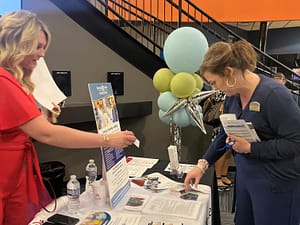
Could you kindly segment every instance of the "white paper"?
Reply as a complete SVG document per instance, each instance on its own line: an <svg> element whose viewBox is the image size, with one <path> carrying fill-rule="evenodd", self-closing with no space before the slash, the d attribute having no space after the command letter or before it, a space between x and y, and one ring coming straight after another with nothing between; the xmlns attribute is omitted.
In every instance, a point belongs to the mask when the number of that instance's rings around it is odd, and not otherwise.
<svg viewBox="0 0 300 225"><path fill-rule="evenodd" d="M33 71L31 78L35 85L35 89L34 90L33 95L38 102L44 107L51 111L53 108L53 103L57 104L61 102L66 99L66 97L60 89L58 88L49 71L45 61L44 58L40 58L37 63L36 67Z"/></svg>
<svg viewBox="0 0 300 225"><path fill-rule="evenodd" d="M192 185L190 185L192 189L193 190L197 192L198 192L206 194L210 194L211 192L211 190L209 186L201 184L198 184L198 186Z"/></svg>
<svg viewBox="0 0 300 225"><path fill-rule="evenodd" d="M195 167L195 164L187 164L179 163L179 167L180 167L183 173L187 173ZM164 171L172 172L171 171L171 169L170 162L165 169Z"/></svg>
<svg viewBox="0 0 300 225"><path fill-rule="evenodd" d="M167 216L174 216L196 220L201 209L202 203L198 201L187 200L179 199L173 199L155 196L154 195L147 203L143 209L142 212L146 214L162 215Z"/></svg>
<svg viewBox="0 0 300 225"><path fill-rule="evenodd" d="M251 122L245 122L245 120L241 119L236 119L236 116L233 114L224 114L220 115L220 120L224 129L226 133L227 134L231 134L235 135L239 137L245 138L247 141L251 142L255 142L260 141L260 140Z"/></svg>
<svg viewBox="0 0 300 225"><path fill-rule="evenodd" d="M110 224L108 225L128 225L139 225L142 217L141 215L121 213L116 213L118 214L112 214L112 219Z"/></svg>
<svg viewBox="0 0 300 225"><path fill-rule="evenodd" d="M142 176L145 171L149 168L152 168L158 161L158 159L150 158L136 157L128 156L127 159L127 165L129 176L130 177L138 177Z"/></svg>
<svg viewBox="0 0 300 225"><path fill-rule="evenodd" d="M140 146L140 142L137 138L133 143L138 149Z"/></svg>

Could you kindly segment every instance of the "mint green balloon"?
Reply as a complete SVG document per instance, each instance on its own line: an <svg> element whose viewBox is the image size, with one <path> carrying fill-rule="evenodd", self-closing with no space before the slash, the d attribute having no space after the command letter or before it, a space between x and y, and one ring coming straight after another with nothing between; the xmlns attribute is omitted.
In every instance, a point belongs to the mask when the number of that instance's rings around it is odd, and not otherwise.
<svg viewBox="0 0 300 225"><path fill-rule="evenodd" d="M165 116L164 116L166 112L162 111L164 110L159 110L159 116L160 120L164 123L169 124L172 122L172 116L171 115Z"/></svg>
<svg viewBox="0 0 300 225"><path fill-rule="evenodd" d="M208 49L208 43L206 38L203 33L199 30L195 28L191 27L182 27L177 29L170 33L166 40L164 44L163 51L164 58L168 67L175 73L184 72L193 73L197 71L202 63L205 54Z"/></svg>
<svg viewBox="0 0 300 225"><path fill-rule="evenodd" d="M170 85L172 93L179 98L185 98L191 96L192 96L195 91L196 87L196 81L192 75L190 74L185 72L181 72L181 73L176 74L171 81Z"/></svg>
<svg viewBox="0 0 300 225"><path fill-rule="evenodd" d="M171 90L170 89L170 83L171 81L174 76L174 74L170 69L166 68L162 68L158 70L157 70L155 74L154 75L153 80L153 84L156 90L160 91L158 92L163 92Z"/></svg>
<svg viewBox="0 0 300 225"><path fill-rule="evenodd" d="M181 108L183 109L180 109L174 112L172 116L173 117L173 121L177 126L181 127L185 127L190 125L191 123L189 114L186 112L185 108Z"/></svg>
<svg viewBox="0 0 300 225"><path fill-rule="evenodd" d="M168 109L170 109L178 100L178 98L170 92L168 91L161 93L159 97L158 98L157 102L159 109L163 110L164 111L168 111Z"/></svg>

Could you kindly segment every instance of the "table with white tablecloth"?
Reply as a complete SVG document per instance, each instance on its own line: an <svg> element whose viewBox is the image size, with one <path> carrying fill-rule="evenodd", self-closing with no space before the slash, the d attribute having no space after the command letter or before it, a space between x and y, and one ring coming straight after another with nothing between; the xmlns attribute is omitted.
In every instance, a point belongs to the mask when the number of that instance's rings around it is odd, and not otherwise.
<svg viewBox="0 0 300 225"><path fill-rule="evenodd" d="M48 213L44 210L38 212L30 224L31 225L43 224L43 222L47 221L47 218L56 213L67 215L79 218L80 220L78 224L84 224L85 218L94 212L107 212L111 217L111 221L107 224L112 225L145 225L153 223L154 224L183 225L211 225L211 190L209 186L205 185L200 185L199 188L200 192L196 191L191 193L194 193L198 196L196 200L185 200L180 198L181 193L177 190L182 184L173 181L159 173L149 175L158 177L165 187L160 191L154 192L147 189L132 182L129 190L117 206L113 209L110 208L109 204L104 205L101 207L94 205L93 197L90 193L84 192L82 193L80 199L81 206L76 215L69 215L66 207L68 199L65 195L57 199L57 207L56 211L52 213ZM145 203L147 205L141 210L128 210L125 206L129 198L134 195L149 196L149 201ZM149 206L149 204L154 202L158 201L162 204L169 204L168 209L155 212L155 206ZM193 203L199 211L193 219L189 218L189 208L184 207L192 207ZM48 207L49 209L53 208L53 201ZM172 204L174 204L174 212L167 212L172 210ZM176 210L180 210L180 214L176 215ZM156 204L158 208L164 206ZM153 212L151 212L151 207L153 207Z"/></svg>

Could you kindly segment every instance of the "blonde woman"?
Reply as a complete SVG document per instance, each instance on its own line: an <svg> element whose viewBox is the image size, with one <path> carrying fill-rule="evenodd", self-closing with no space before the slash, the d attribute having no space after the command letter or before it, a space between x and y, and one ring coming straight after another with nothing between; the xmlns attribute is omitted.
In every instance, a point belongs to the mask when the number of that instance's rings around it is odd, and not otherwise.
<svg viewBox="0 0 300 225"><path fill-rule="evenodd" d="M44 23L37 18L36 15L30 12L21 10L3 15L0 19L0 137L0 225L25 225L32 219L34 211L30 211L30 206L34 205L39 207L39 192L45 189L41 179L40 171L35 150L30 140L31 137L40 142L64 148L94 148L102 146L125 147L132 144L136 139L132 131L124 131L104 136L94 133L85 132L50 123L41 113L38 109L35 100L31 94L34 89L34 85L31 80L31 74L36 65L39 58L44 56L47 49L50 43L51 37L50 33ZM36 185L34 173L37 177L37 185Z"/></svg>

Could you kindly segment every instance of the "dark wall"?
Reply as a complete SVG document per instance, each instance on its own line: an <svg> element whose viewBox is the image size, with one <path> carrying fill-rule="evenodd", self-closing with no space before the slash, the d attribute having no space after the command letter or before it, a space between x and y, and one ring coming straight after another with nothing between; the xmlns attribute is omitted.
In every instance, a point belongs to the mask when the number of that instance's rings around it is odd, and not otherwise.
<svg viewBox="0 0 300 225"><path fill-rule="evenodd" d="M268 35L267 46L267 50L268 54L295 54L300 53L300 27L295 28L275 29L269 30Z"/></svg>
<svg viewBox="0 0 300 225"><path fill-rule="evenodd" d="M300 52L300 27L296 27L292 28L268 29L267 37L266 50L268 54L273 55L294 54L299 54ZM254 45L258 46L259 40L259 31L248 31L248 40L254 44Z"/></svg>

